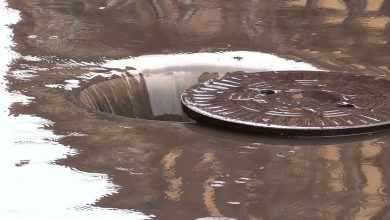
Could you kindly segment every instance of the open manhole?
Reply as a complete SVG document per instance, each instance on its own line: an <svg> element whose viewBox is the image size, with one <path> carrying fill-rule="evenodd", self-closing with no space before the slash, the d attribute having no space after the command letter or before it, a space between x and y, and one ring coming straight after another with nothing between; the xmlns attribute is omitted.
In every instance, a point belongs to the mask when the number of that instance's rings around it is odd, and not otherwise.
<svg viewBox="0 0 390 220"><path fill-rule="evenodd" d="M79 93L78 97L81 103L94 110L111 114L128 117L141 119L165 121L171 121L188 122L192 121L188 116L184 114L181 107L180 96L183 91L195 84L219 77L218 73L211 73L205 72L201 73L183 72L167 72L169 73L149 74L145 75L141 74L129 74L107 80L97 82L85 88Z"/></svg>
<svg viewBox="0 0 390 220"><path fill-rule="evenodd" d="M198 84L187 90L181 96L183 109L190 117L198 121L223 127L264 134L292 136L328 136L358 134L379 131L390 127L390 81L382 78L375 78L370 76L336 72L302 71L283 71L281 72L265 72L253 73L235 72L215 80L211 80Z"/></svg>

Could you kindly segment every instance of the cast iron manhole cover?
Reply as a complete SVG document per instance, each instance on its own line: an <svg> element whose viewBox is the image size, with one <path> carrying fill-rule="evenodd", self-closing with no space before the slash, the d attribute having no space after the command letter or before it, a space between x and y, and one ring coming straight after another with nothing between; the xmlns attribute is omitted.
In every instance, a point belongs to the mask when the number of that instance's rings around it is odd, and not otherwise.
<svg viewBox="0 0 390 220"><path fill-rule="evenodd" d="M267 72L249 73L237 72L229 74L222 78L195 85L183 93L181 97L184 111L191 117L198 121L225 127L264 134L295 136L325 136L344 135L373 132L385 129L390 127L390 81L382 78L376 78L369 76L335 72L291 71L284 71L280 72Z"/></svg>

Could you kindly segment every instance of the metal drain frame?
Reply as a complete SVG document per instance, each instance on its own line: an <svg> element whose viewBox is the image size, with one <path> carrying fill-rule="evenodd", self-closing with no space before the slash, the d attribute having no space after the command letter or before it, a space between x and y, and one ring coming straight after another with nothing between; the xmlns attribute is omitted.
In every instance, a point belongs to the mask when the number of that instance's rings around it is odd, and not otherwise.
<svg viewBox="0 0 390 220"><path fill-rule="evenodd" d="M251 124L248 124L226 120L221 120L220 118L205 114L186 105L186 97L191 89L198 88L203 84L197 84L183 93L181 97L182 106L183 110L188 116L197 121L206 124L223 128L231 129L237 131L253 133L262 135L281 136L297 136L301 137L320 136L324 137L337 136L355 135L379 132L390 128L390 117L385 121L377 123L373 123L368 125L354 126L337 126L326 128L316 128L294 127L272 126L255 126ZM372 80L378 80L375 78L370 76L339 72L311 71L274 71L270 72L260 72L257 74L274 74L297 73L318 74L318 73L325 74L340 74L344 76L359 77L371 77ZM226 76L219 79L207 81L208 83L225 78ZM340 106L343 107L350 107L348 106ZM253 74L252 72L247 74ZM386 80L390 84L390 81Z"/></svg>

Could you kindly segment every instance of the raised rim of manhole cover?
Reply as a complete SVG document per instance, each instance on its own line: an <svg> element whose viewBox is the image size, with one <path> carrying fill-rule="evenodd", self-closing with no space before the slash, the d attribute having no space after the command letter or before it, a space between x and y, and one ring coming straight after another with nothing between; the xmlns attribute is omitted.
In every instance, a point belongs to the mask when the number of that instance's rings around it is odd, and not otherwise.
<svg viewBox="0 0 390 220"><path fill-rule="evenodd" d="M268 72L245 73L241 72L228 73L224 77L195 85L183 93L181 97L183 109L186 114L197 121L232 129L268 135L295 136L333 136L359 134L379 131L390 128L390 81L383 78L376 78L371 76L337 72L313 71L274 71Z"/></svg>

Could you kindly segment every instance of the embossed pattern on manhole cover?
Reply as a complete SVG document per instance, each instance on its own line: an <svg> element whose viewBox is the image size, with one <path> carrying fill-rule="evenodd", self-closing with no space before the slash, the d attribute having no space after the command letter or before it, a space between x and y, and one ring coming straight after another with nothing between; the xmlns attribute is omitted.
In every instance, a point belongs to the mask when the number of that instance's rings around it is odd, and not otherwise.
<svg viewBox="0 0 390 220"><path fill-rule="evenodd" d="M390 127L390 81L382 78L376 78L371 76L334 72L306 71L283 71L279 72L267 72L249 73L237 72L228 74L222 78L195 85L183 93L181 98L184 111L195 120L224 127L265 134L296 136L327 136L356 134L379 131Z"/></svg>

